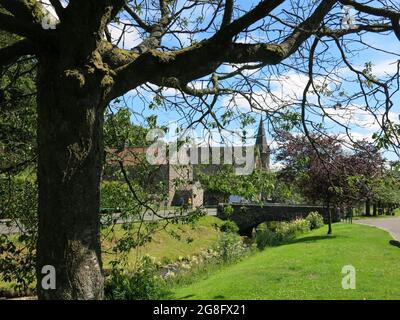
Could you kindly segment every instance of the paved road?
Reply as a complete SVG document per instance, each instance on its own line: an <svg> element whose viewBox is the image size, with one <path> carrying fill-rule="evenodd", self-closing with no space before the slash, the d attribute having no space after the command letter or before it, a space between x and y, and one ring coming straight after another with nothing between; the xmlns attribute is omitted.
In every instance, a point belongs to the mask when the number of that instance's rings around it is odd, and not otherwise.
<svg viewBox="0 0 400 320"><path fill-rule="evenodd" d="M15 234L22 233L20 232L25 229L24 228L18 221L12 221L8 219L0 219L0 235L6 234L4 235L11 234Z"/></svg>
<svg viewBox="0 0 400 320"><path fill-rule="evenodd" d="M378 218L374 218L372 219L353 220L354 223L368 225L378 227L384 229L389 232L392 236L392 237L398 241L400 241L400 218L384 218L380 219Z"/></svg>
<svg viewBox="0 0 400 320"><path fill-rule="evenodd" d="M176 218L183 217L176 213L171 213L167 210L161 210L157 212L158 217L152 214L147 214L143 217L145 221L150 221L159 220L162 218ZM0 234L13 234L20 233L21 229L17 225L16 223L10 223L7 226L7 220L0 220ZM207 215L214 216L218 213L216 208L206 208ZM122 224L124 221L120 219L118 214L114 214L112 218L116 224ZM102 223L105 224L106 220L103 215ZM109 215L106 217L110 217Z"/></svg>

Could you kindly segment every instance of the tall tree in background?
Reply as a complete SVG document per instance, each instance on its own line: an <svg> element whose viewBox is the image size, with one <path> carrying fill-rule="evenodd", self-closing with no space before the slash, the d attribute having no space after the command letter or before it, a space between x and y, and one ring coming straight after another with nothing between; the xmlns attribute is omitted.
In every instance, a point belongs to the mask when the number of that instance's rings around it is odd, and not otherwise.
<svg viewBox="0 0 400 320"><path fill-rule="evenodd" d="M377 195L377 189L380 184L385 171L383 158L378 149L366 141L359 141L354 145L353 150L344 150L340 140L336 136L328 135L312 136L311 141L304 135L295 135L285 132L280 132L277 139L278 145L276 157L284 166L280 173L281 179L297 186L303 196L311 201L320 203L331 208L341 205L352 207L362 202L372 201ZM329 233L333 232L329 221Z"/></svg>
<svg viewBox="0 0 400 320"><path fill-rule="evenodd" d="M379 203L381 206L381 208L386 207L386 214L393 214L394 209L400 207L400 169L398 161L397 163L392 163L390 168L387 169L381 176L378 182L374 187L374 195L375 207Z"/></svg>
<svg viewBox="0 0 400 320"><path fill-rule="evenodd" d="M379 149L367 141L360 141L354 145L354 152L349 155L343 155L340 160L343 169L342 180L348 180L341 182L343 186L348 186L351 190L344 190L343 193L348 198L342 201L355 202L365 201L365 212L367 216L371 215L371 208L376 191L375 190L381 179L384 174L384 160ZM351 181L347 178L352 176Z"/></svg>
<svg viewBox="0 0 400 320"><path fill-rule="evenodd" d="M335 68L339 65L325 54L325 49L318 50L318 43L340 50L342 63L355 74L362 94L368 94L378 100L383 91L385 104L368 108L371 112L378 113L379 108L385 108L387 115L391 107L387 82L374 79L367 71L357 71L346 56L346 46L366 32L393 33L400 39L398 6L391 1L377 1L377 9L345 0L304 1L298 2L278 0L252 2L232 1L177 1L71 0L67 1L51 0L47 3L34 0L0 0L0 30L18 35L22 39L0 49L0 66L6 66L22 56L33 55L38 60L37 79L38 146L39 218L39 237L37 249L37 274L38 294L40 299L101 299L103 295L103 281L99 234L99 191L103 154L102 132L104 112L110 101L132 90L151 89L159 95L163 88L173 88L177 99L181 96L181 102L171 101L185 116L200 117L190 122L208 125L207 116L218 122L214 108L219 96L243 97L253 109L263 110L272 119L287 116L284 104L274 111L266 109L264 105L268 100L260 101L257 90L268 91L269 82L263 72L274 74L272 66L285 69L291 64L308 75L309 81L304 91L300 113L303 126L307 132L306 107L316 108L307 101L307 93L310 88L320 95L324 94L323 87L317 87L313 77L316 72L314 63L321 67L317 74L330 78L330 67ZM134 27L142 41L128 50L117 47L110 29L115 21ZM44 290L41 285L42 268L47 265L55 266L57 285L56 290ZM342 28L343 15L342 4L351 4L360 14L359 22L348 28ZM397 143L393 122L386 115L381 125L384 133L376 136L383 143ZM55 27L49 21L48 10L56 11L58 23ZM343 94L351 103L353 95ZM321 113L324 117L326 113L319 104ZM289 56L296 60L287 64ZM189 105L196 112L188 112ZM350 41L342 41L348 35Z"/></svg>
<svg viewBox="0 0 400 320"><path fill-rule="evenodd" d="M278 161L282 161L285 167L280 171L281 179L297 186L304 197L315 203L320 203L326 206L329 212L333 206L337 201L337 190L340 186L341 173L339 159L342 154L342 149L340 144L336 137L324 136L318 137L312 136L312 144L305 135L300 135L296 136L286 132L281 132L278 138L278 147L276 157ZM332 234L331 219L330 215L328 223L329 227L328 234Z"/></svg>

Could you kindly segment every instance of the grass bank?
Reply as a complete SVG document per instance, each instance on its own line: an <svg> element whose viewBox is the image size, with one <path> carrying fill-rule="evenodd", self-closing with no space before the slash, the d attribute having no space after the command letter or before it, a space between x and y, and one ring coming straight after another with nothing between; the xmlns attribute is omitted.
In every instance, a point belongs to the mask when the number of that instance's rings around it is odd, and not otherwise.
<svg viewBox="0 0 400 320"><path fill-rule="evenodd" d="M335 224L333 236L326 235L326 227L311 232L297 238L289 244L266 249L234 265L225 267L189 285L173 289L173 298L178 299L400 299L400 249L389 244L391 237L387 232L366 226L345 224ZM341 284L343 275L341 272L344 265L353 265L356 269L356 290L343 290Z"/></svg>
<svg viewBox="0 0 400 320"><path fill-rule="evenodd" d="M193 255L205 249L209 248L216 242L219 231L214 226L222 223L221 219L211 216L204 216L197 221L194 225L185 225L171 224L166 227L166 230L159 230L152 236L152 240L148 243L141 247L132 251L129 255L128 259L130 263L134 263L135 259L146 254L152 256L159 262L166 261L172 261L176 260L181 256ZM117 225L113 231L116 239L122 237L123 233L122 225ZM104 253L103 256L105 268L109 267L109 262L112 258L112 255ZM106 251L112 244L106 241L101 244ZM180 235L180 239L174 238L169 232L174 232Z"/></svg>

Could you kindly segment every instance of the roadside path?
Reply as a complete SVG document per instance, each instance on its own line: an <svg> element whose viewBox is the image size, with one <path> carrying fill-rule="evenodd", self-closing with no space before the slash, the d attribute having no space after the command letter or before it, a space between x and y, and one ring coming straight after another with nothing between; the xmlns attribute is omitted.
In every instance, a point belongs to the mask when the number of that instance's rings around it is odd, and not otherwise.
<svg viewBox="0 0 400 320"><path fill-rule="evenodd" d="M373 218L371 219L353 220L353 224L354 223L373 226L378 227L384 229L390 233L393 237L395 240L400 241L400 218L385 218L381 219L377 218Z"/></svg>

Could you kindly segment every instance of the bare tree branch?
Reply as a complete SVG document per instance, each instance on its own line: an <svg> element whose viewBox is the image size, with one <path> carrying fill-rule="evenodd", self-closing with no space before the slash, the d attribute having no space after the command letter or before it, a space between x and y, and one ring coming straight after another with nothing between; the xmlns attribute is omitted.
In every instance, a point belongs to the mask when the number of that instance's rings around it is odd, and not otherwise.
<svg viewBox="0 0 400 320"><path fill-rule="evenodd" d="M50 0L51 5L52 5L56 12L60 20L62 19L62 14L63 16L64 9L59 0Z"/></svg>
<svg viewBox="0 0 400 320"><path fill-rule="evenodd" d="M400 18L400 12L398 12L385 8L386 9L381 8L378 8L370 6L351 0L340 0L338 1L344 5L352 6L353 7L357 10L368 14L380 17L385 17L391 19L395 19L399 20Z"/></svg>
<svg viewBox="0 0 400 320"><path fill-rule="evenodd" d="M21 40L9 46L0 49L0 66L3 66L9 64L13 62L20 57L25 55L29 55L34 53L33 47L29 40Z"/></svg>
<svg viewBox="0 0 400 320"><path fill-rule="evenodd" d="M225 8L223 17L222 21L222 25L223 27L229 24L231 21L233 13L234 0L226 0L225 3Z"/></svg>
<svg viewBox="0 0 400 320"><path fill-rule="evenodd" d="M40 39L43 35L43 30L40 26L27 22L20 20L15 17L11 15L0 12L0 29L14 34L34 39Z"/></svg>
<svg viewBox="0 0 400 320"><path fill-rule="evenodd" d="M27 22L25 23L40 24L43 18L44 17L45 11L43 7L39 1L25 0L0 0L0 5L12 14L14 15L17 20Z"/></svg>
<svg viewBox="0 0 400 320"><path fill-rule="evenodd" d="M238 34L245 29L261 19L265 17L273 10L285 1L283 0L271 0L269 1L262 1L254 8L239 18L229 24L222 27L220 31L215 34L214 38L229 40L233 37Z"/></svg>
<svg viewBox="0 0 400 320"><path fill-rule="evenodd" d="M151 32L151 26L150 26L143 21L140 17L133 9L128 6L130 5L125 5L124 8L127 12L135 21L141 28L147 32Z"/></svg>
<svg viewBox="0 0 400 320"><path fill-rule="evenodd" d="M224 62L234 63L261 62L268 64L276 64L292 54L319 26L322 20L336 2L335 0L329 0L321 3L310 17L300 24L299 28L290 35L280 44L227 44L219 40L222 33L225 37L234 35L240 26L244 28L266 14L278 5L281 1L262 2L250 12L219 31L215 36L192 47L166 54L151 49L147 54L140 56L130 64L117 70L117 79L115 88L111 94L112 98L121 95L123 91L129 90L133 69L136 75L140 69L143 76L135 76L133 82L134 87L145 82L162 83L169 78L176 78L183 84L214 72L219 65ZM164 70L162 76L151 70ZM199 65L198 61L206 61Z"/></svg>

